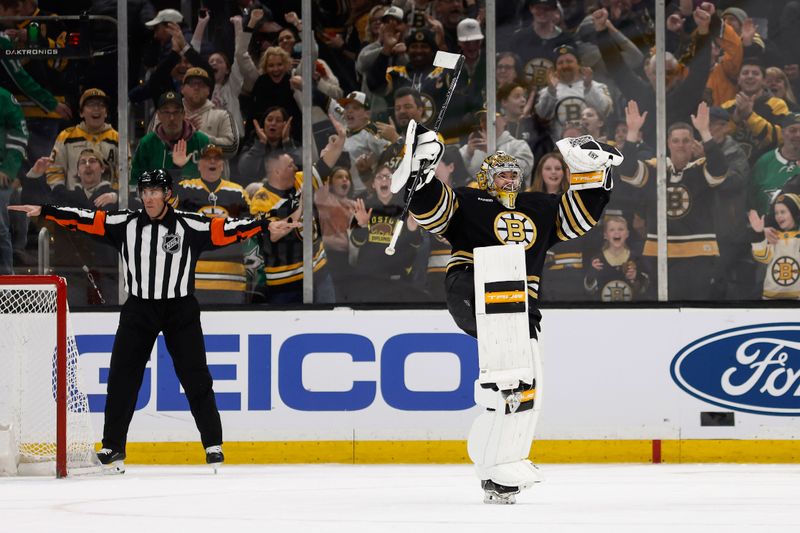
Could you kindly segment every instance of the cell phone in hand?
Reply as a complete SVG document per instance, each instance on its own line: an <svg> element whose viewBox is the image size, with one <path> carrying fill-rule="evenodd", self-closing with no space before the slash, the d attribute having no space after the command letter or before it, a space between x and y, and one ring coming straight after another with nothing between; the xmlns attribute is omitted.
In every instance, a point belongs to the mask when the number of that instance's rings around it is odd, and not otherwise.
<svg viewBox="0 0 800 533"><path fill-rule="evenodd" d="M198 14L199 18L207 18L208 16L208 9L204 7L202 7L198 10Z"/></svg>

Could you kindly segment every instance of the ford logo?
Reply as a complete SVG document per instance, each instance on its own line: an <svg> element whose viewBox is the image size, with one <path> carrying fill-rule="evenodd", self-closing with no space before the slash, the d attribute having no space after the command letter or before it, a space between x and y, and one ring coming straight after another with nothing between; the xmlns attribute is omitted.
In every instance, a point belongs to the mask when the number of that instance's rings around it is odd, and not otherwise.
<svg viewBox="0 0 800 533"><path fill-rule="evenodd" d="M784 416L800 416L800 323L775 323L749 326L722 331L697 340L681 349L672 360L670 369L671 377L679 387L692 396L709 403L739 411L758 414Z"/></svg>

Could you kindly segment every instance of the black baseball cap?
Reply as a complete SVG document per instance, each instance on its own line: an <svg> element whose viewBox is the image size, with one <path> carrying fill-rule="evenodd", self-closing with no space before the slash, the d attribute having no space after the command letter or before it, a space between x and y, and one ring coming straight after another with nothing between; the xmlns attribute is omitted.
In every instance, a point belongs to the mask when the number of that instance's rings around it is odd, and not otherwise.
<svg viewBox="0 0 800 533"><path fill-rule="evenodd" d="M186 84L189 80L194 79L199 79L207 85L212 92L214 88L214 83L209 76L208 72L204 69L199 67L192 67L187 69L183 79L183 83Z"/></svg>
<svg viewBox="0 0 800 533"><path fill-rule="evenodd" d="M725 109L721 107L717 106L712 106L709 110L709 116L711 120L730 121L730 113Z"/></svg>
<svg viewBox="0 0 800 533"><path fill-rule="evenodd" d="M542 5L549 8L556 9L558 8L558 4L557 0L527 0L526 5L531 6Z"/></svg>
<svg viewBox="0 0 800 533"><path fill-rule="evenodd" d="M556 61L560 56L568 54L573 55L577 60L578 56L577 51L575 47L569 44L562 44L555 48L552 52L553 60Z"/></svg>
<svg viewBox="0 0 800 533"><path fill-rule="evenodd" d="M158 104L157 108L159 109L165 105L173 103L182 109L182 99L179 93L173 91L169 91L164 93L160 96L158 100Z"/></svg>
<svg viewBox="0 0 800 533"><path fill-rule="evenodd" d="M434 33L430 30L426 28L413 28L405 39L407 47L414 43L424 43L429 45L433 51L438 50Z"/></svg>
<svg viewBox="0 0 800 533"><path fill-rule="evenodd" d="M780 120L780 124L782 128L786 128L791 126L800 124L800 113L789 113Z"/></svg>

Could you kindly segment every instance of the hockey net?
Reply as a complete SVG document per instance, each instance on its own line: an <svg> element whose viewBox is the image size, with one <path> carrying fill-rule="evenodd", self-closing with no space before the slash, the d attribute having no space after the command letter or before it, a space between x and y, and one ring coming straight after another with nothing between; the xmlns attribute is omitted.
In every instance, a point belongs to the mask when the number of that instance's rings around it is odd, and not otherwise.
<svg viewBox="0 0 800 533"><path fill-rule="evenodd" d="M0 359L3 371L0 375L0 475L55 475L59 477L98 470L87 395L84 391L79 365L79 355L70 324L64 279L56 276L0 276Z"/></svg>

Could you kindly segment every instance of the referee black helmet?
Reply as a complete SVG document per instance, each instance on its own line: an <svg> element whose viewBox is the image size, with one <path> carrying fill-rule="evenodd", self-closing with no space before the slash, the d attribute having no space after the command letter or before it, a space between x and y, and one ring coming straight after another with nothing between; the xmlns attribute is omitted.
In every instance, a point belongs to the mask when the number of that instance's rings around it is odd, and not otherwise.
<svg viewBox="0 0 800 533"><path fill-rule="evenodd" d="M160 188L165 192L172 190L172 178L164 169L155 169L142 172L138 178L138 188L140 191L147 188Z"/></svg>

